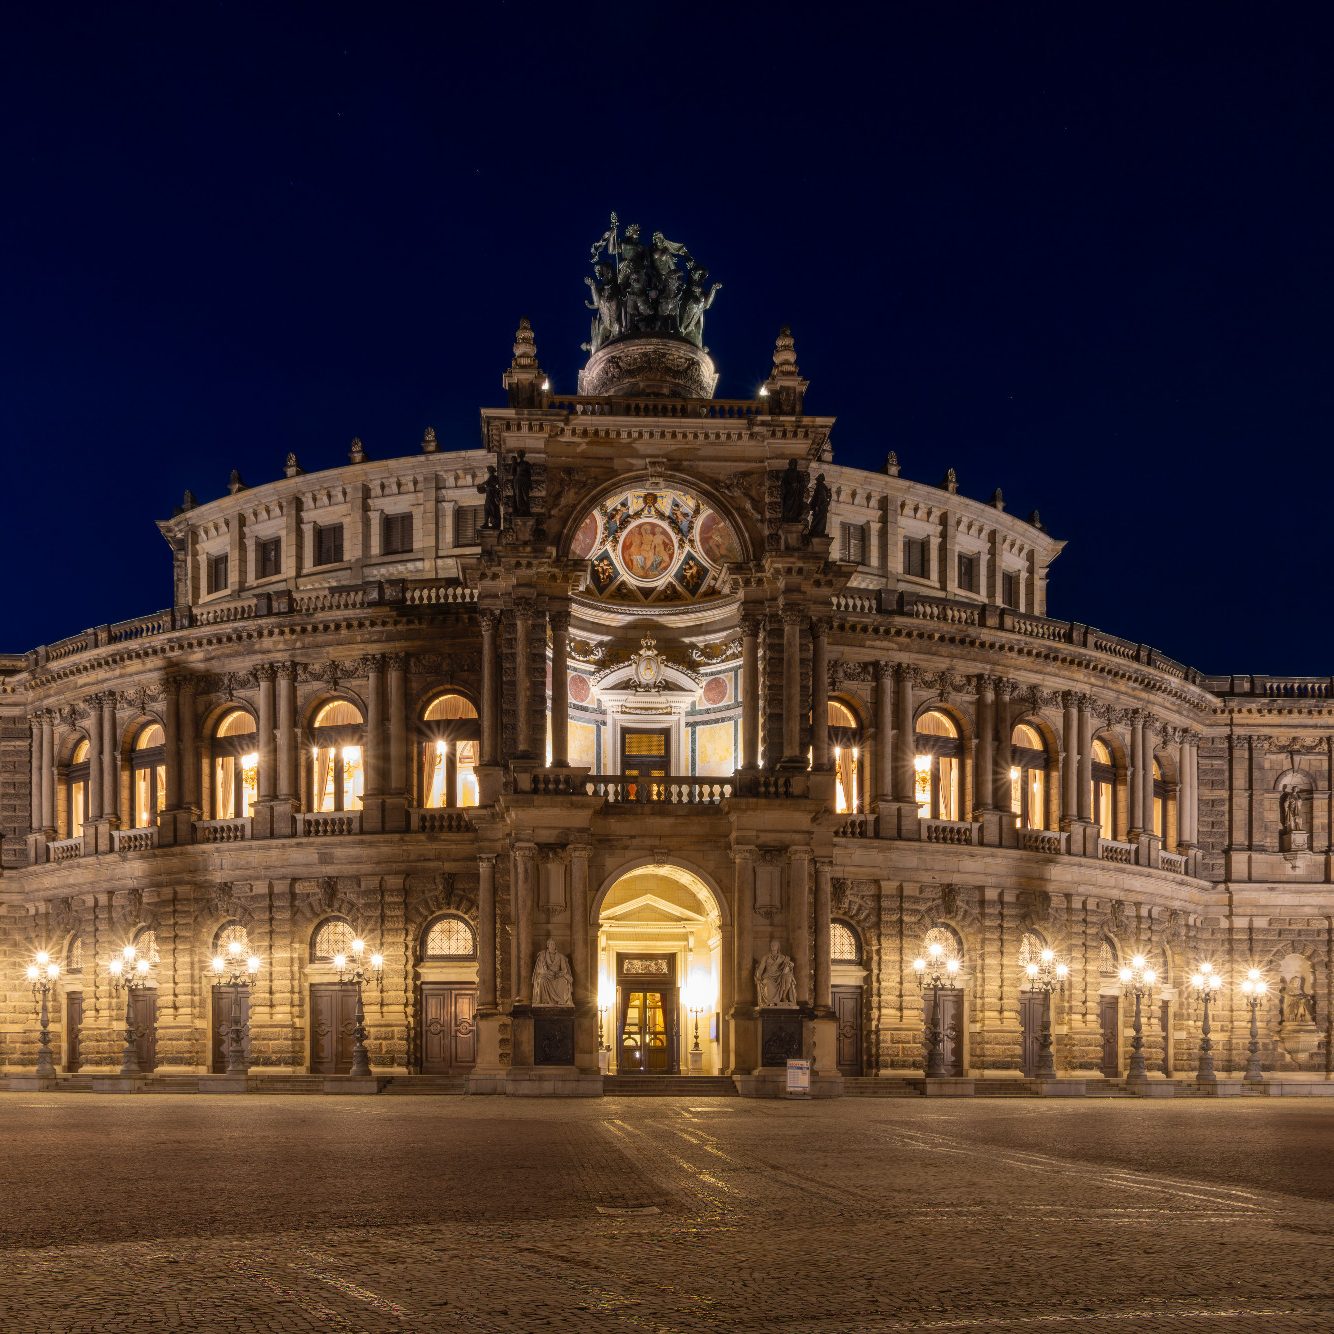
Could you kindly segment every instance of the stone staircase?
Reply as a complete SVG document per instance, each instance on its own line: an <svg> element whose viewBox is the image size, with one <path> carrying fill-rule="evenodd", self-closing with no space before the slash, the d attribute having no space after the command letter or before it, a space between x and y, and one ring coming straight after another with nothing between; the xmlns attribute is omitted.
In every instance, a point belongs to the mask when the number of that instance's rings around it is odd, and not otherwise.
<svg viewBox="0 0 1334 1334"><path fill-rule="evenodd" d="M406 1076L394 1076L387 1079L380 1091L382 1095L402 1096L406 1095L461 1096L467 1094L467 1076L410 1075Z"/></svg>
<svg viewBox="0 0 1334 1334"><path fill-rule="evenodd" d="M898 1077L845 1077L843 1083L843 1096L856 1097L920 1097L920 1089L910 1080Z"/></svg>
<svg viewBox="0 0 1334 1334"><path fill-rule="evenodd" d="M735 1085L729 1076L685 1075L653 1075L627 1076L605 1075L603 1079L603 1094L610 1096L739 1097Z"/></svg>

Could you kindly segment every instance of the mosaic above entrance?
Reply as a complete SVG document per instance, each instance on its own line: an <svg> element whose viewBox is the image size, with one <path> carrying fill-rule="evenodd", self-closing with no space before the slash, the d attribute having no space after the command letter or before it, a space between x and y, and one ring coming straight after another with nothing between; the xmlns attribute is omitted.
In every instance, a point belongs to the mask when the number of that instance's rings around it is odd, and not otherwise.
<svg viewBox="0 0 1334 1334"><path fill-rule="evenodd" d="M636 603L681 603L695 601L718 593L722 569L741 560L740 546L730 524L698 496L679 488L634 488L608 497L584 517L573 538L570 555L590 562L589 589L601 598Z"/></svg>

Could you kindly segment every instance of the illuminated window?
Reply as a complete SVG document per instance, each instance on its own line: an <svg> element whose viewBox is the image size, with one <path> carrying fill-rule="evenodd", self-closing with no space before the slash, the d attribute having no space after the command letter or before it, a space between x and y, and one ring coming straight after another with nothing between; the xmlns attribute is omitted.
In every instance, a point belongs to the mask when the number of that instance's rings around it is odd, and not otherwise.
<svg viewBox="0 0 1334 1334"><path fill-rule="evenodd" d="M351 945L356 936L351 924L343 917L333 917L325 920L318 926L312 938L311 956L312 962L330 963L337 954L347 955L351 953Z"/></svg>
<svg viewBox="0 0 1334 1334"><path fill-rule="evenodd" d="M212 743L213 795L213 819L245 818L251 816L257 793L258 767L258 740L255 719L246 711L238 709L227 712L215 728Z"/></svg>
<svg viewBox="0 0 1334 1334"><path fill-rule="evenodd" d="M131 756L131 768L133 799L133 828L151 828L156 822L157 814L164 809L166 770L165 737L163 729L158 723L150 723L141 729L135 740Z"/></svg>
<svg viewBox="0 0 1334 1334"><path fill-rule="evenodd" d="M1018 960L1021 972L1026 969L1028 963L1039 963L1042 949L1046 948L1045 943L1039 936L1032 932L1025 932L1021 939Z"/></svg>
<svg viewBox="0 0 1334 1334"><path fill-rule="evenodd" d="M137 932L132 940L139 957L147 959L152 966L156 967L161 964L161 959L156 934L153 929L144 927Z"/></svg>
<svg viewBox="0 0 1334 1334"><path fill-rule="evenodd" d="M962 750L957 727L948 716L938 710L930 710L919 717L916 724L915 749L915 796L922 818L960 820L960 777Z"/></svg>
<svg viewBox="0 0 1334 1334"><path fill-rule="evenodd" d="M860 724L851 709L838 700L829 700L827 718L834 767L836 812L858 812L862 811L862 783L861 766L862 744Z"/></svg>
<svg viewBox="0 0 1334 1334"><path fill-rule="evenodd" d="M86 821L90 818L88 808L90 765L90 743L85 737L79 741L72 755L67 776L67 837L74 838L82 835Z"/></svg>
<svg viewBox="0 0 1334 1334"><path fill-rule="evenodd" d="M324 705L315 716L311 727L310 810L317 812L330 812L360 810L363 804L365 727L362 713L356 705L347 700L335 700Z"/></svg>
<svg viewBox="0 0 1334 1334"><path fill-rule="evenodd" d="M66 953L65 972L71 974L81 974L83 969L83 951L82 940L79 935L74 935L69 942Z"/></svg>
<svg viewBox="0 0 1334 1334"><path fill-rule="evenodd" d="M212 953L227 956L233 943L240 945L237 953L244 957L249 955L250 949L247 928L240 924L233 922L225 925L215 934Z"/></svg>
<svg viewBox="0 0 1334 1334"><path fill-rule="evenodd" d="M478 804L478 783L476 771L479 762L480 728L477 711L470 701L458 694L448 693L434 698L422 715L420 753L421 806L428 809L456 806L474 806Z"/></svg>
<svg viewBox="0 0 1334 1334"><path fill-rule="evenodd" d="M435 919L429 926L425 934L422 952L422 960L433 961L476 958L477 953L476 937L470 925L460 917L448 915Z"/></svg>
<svg viewBox="0 0 1334 1334"><path fill-rule="evenodd" d="M1042 829L1046 827L1046 785L1047 755L1040 735L1034 727L1028 724L1019 724L1013 730L1011 740L1011 761L1009 770L1012 814L1016 814L1020 828Z"/></svg>
<svg viewBox="0 0 1334 1334"><path fill-rule="evenodd" d="M924 952L930 954L933 945L939 945L941 949L941 956L944 960L957 959L962 965L963 957L962 943L956 932L947 926L936 926L929 929L924 938Z"/></svg>
<svg viewBox="0 0 1334 1334"><path fill-rule="evenodd" d="M859 963L862 957L859 938L854 930L845 923L835 920L831 924L831 961L842 963Z"/></svg>
<svg viewBox="0 0 1334 1334"><path fill-rule="evenodd" d="M1092 788L1092 820L1098 827L1101 838L1112 840L1115 836L1115 795L1116 773L1111 752L1107 744L1102 739L1095 739L1092 744L1091 784Z"/></svg>
<svg viewBox="0 0 1334 1334"><path fill-rule="evenodd" d="M1117 980L1119 975L1119 964L1116 949L1105 936L1100 942L1099 949L1099 977L1104 982Z"/></svg>

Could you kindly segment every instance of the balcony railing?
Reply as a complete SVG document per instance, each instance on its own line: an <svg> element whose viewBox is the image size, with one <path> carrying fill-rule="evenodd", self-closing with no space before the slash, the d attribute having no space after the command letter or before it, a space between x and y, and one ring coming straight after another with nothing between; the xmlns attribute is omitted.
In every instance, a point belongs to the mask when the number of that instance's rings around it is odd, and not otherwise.
<svg viewBox="0 0 1334 1334"><path fill-rule="evenodd" d="M598 775L590 775L585 782L586 795L601 797L614 804L719 805L733 794L732 782L726 780L680 776L650 778Z"/></svg>
<svg viewBox="0 0 1334 1334"><path fill-rule="evenodd" d="M193 825L196 843L219 844L234 843L248 840L252 837L253 822L251 817L195 821Z"/></svg>
<svg viewBox="0 0 1334 1334"><path fill-rule="evenodd" d="M410 810L410 826L414 831L429 834L467 834L475 832L475 828L463 810L446 808L426 809L414 809Z"/></svg>
<svg viewBox="0 0 1334 1334"><path fill-rule="evenodd" d="M835 837L862 839L877 837L877 815L859 814L845 814L842 822L835 831Z"/></svg>
<svg viewBox="0 0 1334 1334"><path fill-rule="evenodd" d="M158 829L155 827L112 830L112 847L114 852L137 852L148 851L158 846Z"/></svg>
<svg viewBox="0 0 1334 1334"><path fill-rule="evenodd" d="M1184 875L1188 873L1188 864L1187 857L1183 854L1178 854L1164 851L1159 854L1159 864L1161 869L1172 873Z"/></svg>
<svg viewBox="0 0 1334 1334"><path fill-rule="evenodd" d="M978 825L972 822L927 819L921 821L922 834L924 841L931 843L965 846L975 845L978 841Z"/></svg>
<svg viewBox="0 0 1334 1334"><path fill-rule="evenodd" d="M1052 855L1058 855L1065 851L1068 841L1068 835L1061 832L1032 829L1023 829L1019 831L1020 845L1024 850Z"/></svg>
<svg viewBox="0 0 1334 1334"><path fill-rule="evenodd" d="M1137 848L1135 844L1100 838L1098 842L1098 855L1100 860L1122 865L1134 865L1136 858Z"/></svg>
<svg viewBox="0 0 1334 1334"><path fill-rule="evenodd" d="M327 813L315 812L297 813L296 818L297 831L299 835L310 837L321 837L360 834L362 824L362 814L359 810Z"/></svg>
<svg viewBox="0 0 1334 1334"><path fill-rule="evenodd" d="M48 861L53 862L61 862L77 858L82 856L84 843L82 835L76 837L53 841L47 844Z"/></svg>

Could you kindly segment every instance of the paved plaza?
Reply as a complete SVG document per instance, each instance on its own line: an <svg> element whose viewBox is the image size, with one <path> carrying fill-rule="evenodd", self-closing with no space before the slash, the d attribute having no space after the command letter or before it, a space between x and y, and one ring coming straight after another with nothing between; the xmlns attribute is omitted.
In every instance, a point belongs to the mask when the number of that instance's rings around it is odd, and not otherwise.
<svg viewBox="0 0 1334 1334"><path fill-rule="evenodd" d="M0 1094L4 1194L0 1307L8 1331L89 1331L778 1330L1327 1330L1334 1327L1334 1107L1304 1099L1211 1103L853 1100L822 1104L678 1098L567 1102L450 1098L187 1097Z"/></svg>

